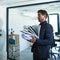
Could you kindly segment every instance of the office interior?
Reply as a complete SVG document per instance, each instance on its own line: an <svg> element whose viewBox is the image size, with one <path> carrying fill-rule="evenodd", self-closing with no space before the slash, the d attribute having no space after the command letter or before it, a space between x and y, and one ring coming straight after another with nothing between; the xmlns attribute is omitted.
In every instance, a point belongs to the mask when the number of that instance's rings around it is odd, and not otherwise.
<svg viewBox="0 0 60 60"><path fill-rule="evenodd" d="M46 0L19 0L15 1L17 0L11 0L13 1L9 0L8 1L6 0L1 0L0 3L0 38L2 41L0 43L0 60L33 60L33 55L31 51L31 47L33 43L31 43L27 41L21 37L21 31L22 31L24 26L28 26L37 25L39 24L37 17L37 12L39 9L43 9L47 11L49 15L46 21L53 26L53 31L55 42L57 45L52 48L52 53L58 53L53 55L47 60L60 60L60 1L58 0L48 0L50 1ZM13 39L12 43L13 42L12 44L10 40L9 40L12 36L13 34L13 38L12 41Z"/></svg>

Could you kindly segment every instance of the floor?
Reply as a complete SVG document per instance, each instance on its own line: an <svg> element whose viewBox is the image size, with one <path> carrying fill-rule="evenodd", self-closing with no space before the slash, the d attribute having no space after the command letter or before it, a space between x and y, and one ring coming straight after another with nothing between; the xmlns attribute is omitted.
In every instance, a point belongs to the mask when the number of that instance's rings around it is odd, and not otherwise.
<svg viewBox="0 0 60 60"><path fill-rule="evenodd" d="M29 47L20 53L20 57L16 59L19 60L33 60L33 54L31 52L31 47ZM52 51L55 53L59 53L59 56L55 54L56 58L57 59L54 59L53 55L52 58L47 59L49 60L60 60L60 52L59 48L55 48L57 49L53 48ZM59 43L59 45L60 45L60 44Z"/></svg>
<svg viewBox="0 0 60 60"><path fill-rule="evenodd" d="M30 50L31 50L31 47L28 47L28 48L20 53L20 58L17 60L33 60L33 55Z"/></svg>
<svg viewBox="0 0 60 60"><path fill-rule="evenodd" d="M31 47L28 47L28 48L21 52L20 54L20 58L17 60L33 60L33 54L31 52ZM53 57L48 59L49 60L56 60L60 60L60 53L59 48L55 48L57 49L53 48L52 50L54 53L59 53L59 57L57 54L55 54L56 58L57 59L55 59L53 55Z"/></svg>

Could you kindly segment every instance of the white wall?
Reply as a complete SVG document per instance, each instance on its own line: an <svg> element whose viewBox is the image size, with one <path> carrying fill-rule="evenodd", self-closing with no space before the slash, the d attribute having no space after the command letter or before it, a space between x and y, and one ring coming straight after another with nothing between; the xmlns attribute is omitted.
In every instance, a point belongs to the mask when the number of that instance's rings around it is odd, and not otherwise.
<svg viewBox="0 0 60 60"><path fill-rule="evenodd" d="M4 45L0 46L1 49L2 47L2 51L0 50L0 60L5 56L6 57L6 52L7 54L6 49L6 7L4 6L0 6L0 29L4 30L4 33L3 34L5 33L4 37L2 37L3 44ZM1 54L1 52L3 54L2 56ZM0 43L1 45L1 40ZM5 60L5 58L3 59L4 60ZM2 20L2 24L1 22ZM1 35L0 37L1 39ZM2 36L3 36L4 35L2 35ZM3 40L3 38L4 38L4 39Z"/></svg>
<svg viewBox="0 0 60 60"><path fill-rule="evenodd" d="M0 18L3 22L3 28L6 33L6 7L4 6L0 6Z"/></svg>
<svg viewBox="0 0 60 60"><path fill-rule="evenodd" d="M5 2L7 5L7 7L11 6L9 7L14 6L16 6L29 4L39 3L46 2L55 1L57 0L33 0L23 1L15 0L13 1L12 0Z"/></svg>
<svg viewBox="0 0 60 60"><path fill-rule="evenodd" d="M6 33L6 7L4 6L0 6L0 18L3 22L3 24L2 28L5 32L5 35ZM6 34L5 36L5 38L6 38ZM5 48L5 50L6 50L6 49ZM6 39L5 39L5 40L6 40Z"/></svg>

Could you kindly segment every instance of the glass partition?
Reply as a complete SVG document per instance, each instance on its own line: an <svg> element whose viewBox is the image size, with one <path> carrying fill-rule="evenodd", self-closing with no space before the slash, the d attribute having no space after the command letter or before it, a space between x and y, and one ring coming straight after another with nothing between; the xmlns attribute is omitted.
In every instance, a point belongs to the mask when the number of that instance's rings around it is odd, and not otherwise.
<svg viewBox="0 0 60 60"><path fill-rule="evenodd" d="M30 58L30 60L34 58L32 58L32 54L30 50L31 49L31 46L32 44L25 40L21 37L21 30L23 30L24 26L32 26L32 25L39 25L38 19L37 19L37 12L39 9L43 9L46 10L48 13L49 14L53 12L53 13L56 13L56 12L58 13L58 12L60 12L59 6L60 7L60 2L46 2L46 3L36 3L36 4L21 5L21 6L12 6L12 7L9 7L7 8L7 29L8 31L7 31L7 52L8 52L8 55L7 55L9 59L17 59L17 60L20 59L20 60L26 60L24 57L27 57L28 56ZM57 22L57 15L49 15L49 22L53 25L54 28L54 32L58 31L58 28L57 29L58 26L56 22ZM25 51L25 49L27 49L28 48L28 50L26 50L26 52L22 53L22 51ZM29 56L27 51L29 51L30 52L29 54L31 54L31 56L30 55ZM48 22L48 19L47 19L47 22ZM27 60L29 60L28 57ZM58 7L57 9L55 8ZM57 9L59 10L57 11ZM53 20L55 20L54 22ZM53 23L55 23L53 24ZM53 18L54 17L54 18ZM55 26L55 27L54 26ZM30 47L30 48L29 48Z"/></svg>

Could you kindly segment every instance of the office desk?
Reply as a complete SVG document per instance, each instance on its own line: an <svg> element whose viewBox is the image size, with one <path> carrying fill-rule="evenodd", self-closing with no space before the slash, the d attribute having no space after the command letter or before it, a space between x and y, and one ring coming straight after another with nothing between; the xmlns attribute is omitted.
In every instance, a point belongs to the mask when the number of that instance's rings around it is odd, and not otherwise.
<svg viewBox="0 0 60 60"><path fill-rule="evenodd" d="M59 39L55 39L55 44L56 42L57 46L56 48L59 48L58 52L59 51L60 52L60 37Z"/></svg>

